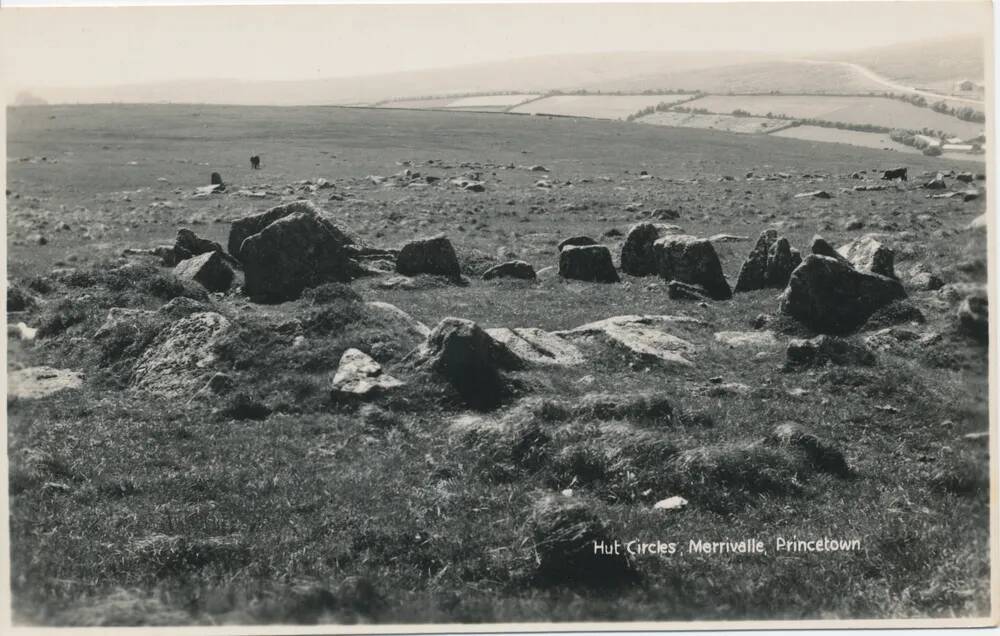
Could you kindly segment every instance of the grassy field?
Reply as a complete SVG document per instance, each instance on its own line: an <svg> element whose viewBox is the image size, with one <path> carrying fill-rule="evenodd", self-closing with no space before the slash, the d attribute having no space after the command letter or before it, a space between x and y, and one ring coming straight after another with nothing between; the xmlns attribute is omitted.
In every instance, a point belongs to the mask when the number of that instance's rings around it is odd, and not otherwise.
<svg viewBox="0 0 1000 636"><path fill-rule="evenodd" d="M928 128L941 131L964 138L972 138L984 130L983 124L968 122L924 108L888 98L802 95L796 96L770 96L710 95L685 105L694 108L703 108L715 113L730 113L738 108L755 115L778 114L799 118L809 118L856 124L870 124L892 128L919 129Z"/></svg>
<svg viewBox="0 0 1000 636"><path fill-rule="evenodd" d="M772 133L777 136L787 138L826 143L839 143L862 147L882 149L910 154L921 154L920 150L891 140L888 134L864 132L804 125L786 128ZM986 161L986 155L973 155L954 153L946 153L948 159L963 160Z"/></svg>
<svg viewBox="0 0 1000 636"><path fill-rule="evenodd" d="M7 339L10 368L46 365L83 372L82 388L8 403L11 570L15 620L21 624L78 625L746 619L986 616L989 610L987 445L964 436L987 429L986 349L954 332L955 298L944 292L907 289L926 321L902 327L939 338L878 351L876 365L786 369L784 343L807 330L777 317L777 289L704 304L667 299L665 281L627 276L618 284L581 283L541 274L537 282L479 280L484 268L515 256L541 268L557 264L557 241L584 233L608 245L617 258L624 232L639 220L669 218L691 235L756 235L772 226L803 252L816 232L838 246L864 232L879 232L896 251L897 273L923 263L949 284L985 280L986 236L963 228L984 210L983 200L931 199L916 184L923 172L982 169L980 164L773 137L620 122L372 109L169 106L64 107L8 109L8 269L11 282L38 302L8 319L42 329L34 342ZM468 286L418 278L416 289L386 288L385 277L364 278L341 288L280 305L257 306L236 295L212 297L151 264L114 271L123 248L169 244L180 226L225 244L230 220L301 196L316 201L338 223L375 245L395 247L414 237L446 232L459 254ZM389 301L430 326L448 315L476 320L481 326L565 329L619 314L681 314L702 320L680 334L693 344L690 368L661 363L592 342L579 343L587 360L573 367L530 367L513 375L514 392L497 412L473 413L450 393L399 364L419 338L372 314L361 301ZM111 306L156 309L178 296L191 298L230 318L235 328L216 348L213 367L234 378L233 393L163 400L127 388L148 332L111 341L93 338ZM671 557L638 557L631 578L543 578L531 513L540 497L566 489L619 540L678 541L686 550ZM408 386L362 408L332 399L327 389L341 354L349 346L368 351ZM780 537L860 538L862 550L833 554L700 555L686 552L688 541ZM764 441L785 421L796 421L844 455L849 473L828 472ZM713 338L716 331L749 331L762 314L779 343L762 349L729 348ZM856 193L851 173L902 166L910 169L910 186ZM371 180L408 169L443 178L435 186L398 188ZM733 282L751 242L717 243L725 274ZM214 170L229 183L226 194L191 198ZM448 185L448 178L478 172L486 191L477 194ZM652 510L652 502L678 494L690 501L682 511ZM238 416L243 398L267 407L264 420ZM586 408L601 394L613 395L612 416ZM493 434L490 422L503 417L514 437ZM817 188L832 193L831 200L794 197ZM260 154L263 170L249 170L249 155ZM263 200L239 196L241 189L266 192ZM320 176L335 187L310 191ZM455 432L460 418L473 434ZM845 229L853 216L865 229Z"/></svg>
<svg viewBox="0 0 1000 636"><path fill-rule="evenodd" d="M600 119L623 119L645 108L663 103L670 104L689 99L693 95L560 95L548 97L512 108L509 112L586 117Z"/></svg>
<svg viewBox="0 0 1000 636"><path fill-rule="evenodd" d="M770 119L763 117L739 117L731 115L723 115L662 111L641 117L637 121L642 123L665 126L684 127L748 134L766 134L789 126L790 122L778 119Z"/></svg>
<svg viewBox="0 0 1000 636"><path fill-rule="evenodd" d="M502 112L521 103L539 98L538 94L499 94L456 98L450 97L430 99L402 100L388 102L378 105L382 108L432 109L449 109L494 112Z"/></svg>

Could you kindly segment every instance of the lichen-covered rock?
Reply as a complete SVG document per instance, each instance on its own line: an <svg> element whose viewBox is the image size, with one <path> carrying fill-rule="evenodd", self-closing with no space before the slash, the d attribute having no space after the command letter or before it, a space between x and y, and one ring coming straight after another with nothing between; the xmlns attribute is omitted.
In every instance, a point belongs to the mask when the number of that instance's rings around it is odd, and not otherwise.
<svg viewBox="0 0 1000 636"><path fill-rule="evenodd" d="M450 241L443 235L438 235L433 237L411 241L401 249L396 262L396 271L400 274L411 276L419 274L441 275L456 279L460 278L461 274L458 258Z"/></svg>
<svg viewBox="0 0 1000 636"><path fill-rule="evenodd" d="M321 210L310 201L300 200L276 206L262 213L245 217L232 222L228 240L227 247L229 254L242 261L240 253L241 247L244 241L251 236L260 232L270 224L289 215L299 213L321 216ZM351 243L352 241L345 235L342 242Z"/></svg>
<svg viewBox="0 0 1000 636"><path fill-rule="evenodd" d="M561 250L559 261L559 274L564 278L590 282L613 283L619 282L620 278L614 267L610 252L607 247L600 245L590 245L586 246L567 246Z"/></svg>
<svg viewBox="0 0 1000 636"><path fill-rule="evenodd" d="M837 334L847 333L857 329L877 310L895 301L906 297L905 291L898 280L867 272L859 272L843 261L813 254L809 256L793 272L780 303L780 312L793 317L818 332Z"/></svg>
<svg viewBox="0 0 1000 636"><path fill-rule="evenodd" d="M875 236L868 234L858 238L838 249L838 253L850 262L854 268L863 271L867 271L892 278L896 278L894 267L895 251L881 243Z"/></svg>
<svg viewBox="0 0 1000 636"><path fill-rule="evenodd" d="M175 323L161 332L150 346L141 355L135 365L130 385L133 389L164 397L177 399L190 397L203 386L214 373L212 366L216 359L213 347L230 328L230 321L216 312L196 313Z"/></svg>
<svg viewBox="0 0 1000 636"><path fill-rule="evenodd" d="M708 240L686 235L674 235L659 239L654 242L654 250L656 254L658 275L667 280L675 280L692 285L701 286L713 300L726 300L732 298L732 291L723 273L720 261L712 243Z"/></svg>
<svg viewBox="0 0 1000 636"><path fill-rule="evenodd" d="M358 349L350 348L343 353L331 385L331 390L334 396L347 396L366 397L380 394L386 391L403 385L402 381L384 372L381 366L372 358Z"/></svg>

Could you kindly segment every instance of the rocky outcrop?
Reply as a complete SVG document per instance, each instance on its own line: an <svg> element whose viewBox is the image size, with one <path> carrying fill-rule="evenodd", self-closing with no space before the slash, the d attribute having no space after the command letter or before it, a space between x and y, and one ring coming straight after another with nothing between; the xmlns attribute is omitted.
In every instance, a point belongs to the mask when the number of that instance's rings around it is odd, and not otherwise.
<svg viewBox="0 0 1000 636"><path fill-rule="evenodd" d="M204 312L194 314L175 323L161 332L139 358L134 368L131 384L131 388L151 394L174 399L188 398L205 385L208 379L214 372L211 368L216 359L213 347L230 328L230 321L218 313Z"/></svg>

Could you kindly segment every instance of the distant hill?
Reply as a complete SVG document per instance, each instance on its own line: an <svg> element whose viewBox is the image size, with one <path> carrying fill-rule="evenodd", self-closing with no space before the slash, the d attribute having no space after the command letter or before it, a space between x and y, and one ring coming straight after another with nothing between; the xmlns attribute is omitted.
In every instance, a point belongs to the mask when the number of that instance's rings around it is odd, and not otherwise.
<svg viewBox="0 0 1000 636"><path fill-rule="evenodd" d="M981 83L985 75L984 42L975 36L943 38L939 40L901 44L859 51L831 58L863 65L890 79L914 86L938 85L944 82L952 82L959 79L969 79Z"/></svg>
<svg viewBox="0 0 1000 636"><path fill-rule="evenodd" d="M898 45L837 55L781 56L739 52L631 52L549 55L436 69L354 77L293 81L244 81L227 79L165 82L136 85L75 88L32 88L31 98L55 103L170 102L264 105L366 105L389 99L497 92L542 92L552 90L570 91L579 89L638 92L660 89L701 90L711 92L863 93L883 91L887 89L848 64L826 62L848 62L863 66L908 86L927 86L947 93L959 79L983 80L983 43L973 38L953 38L933 42ZM22 103L10 94L7 102Z"/></svg>
<svg viewBox="0 0 1000 636"><path fill-rule="evenodd" d="M21 106L41 105L45 105L48 103L46 100L42 99L27 91L20 91L15 97L13 101L14 105Z"/></svg>

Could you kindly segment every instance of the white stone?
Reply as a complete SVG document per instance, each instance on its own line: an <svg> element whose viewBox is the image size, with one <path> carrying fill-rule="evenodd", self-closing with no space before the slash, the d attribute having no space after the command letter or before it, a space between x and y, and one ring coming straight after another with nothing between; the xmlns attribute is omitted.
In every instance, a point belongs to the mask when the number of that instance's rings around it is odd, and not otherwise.
<svg viewBox="0 0 1000 636"><path fill-rule="evenodd" d="M44 397L65 389L79 388L82 384L82 373L65 369L57 369L45 366L39 366L13 371L8 374L8 397L20 399L34 399Z"/></svg>
<svg viewBox="0 0 1000 636"><path fill-rule="evenodd" d="M680 496L674 496L659 501L654 504L653 508L660 510L674 510L684 508L689 502L684 498Z"/></svg>
<svg viewBox="0 0 1000 636"><path fill-rule="evenodd" d="M727 346L734 347L766 348L779 346L780 342L776 338L773 331L749 331L745 332L733 331L723 331L714 333L714 337L716 341Z"/></svg>
<svg viewBox="0 0 1000 636"><path fill-rule="evenodd" d="M512 352L528 362L555 365L575 365L584 362L584 356L577 347L552 333L536 328L497 328L485 330L492 338L506 345Z"/></svg>
<svg viewBox="0 0 1000 636"><path fill-rule="evenodd" d="M349 348L343 354L332 383L332 390L337 393L350 394L363 396L401 386L405 383L383 372L382 367L371 357L357 349Z"/></svg>

